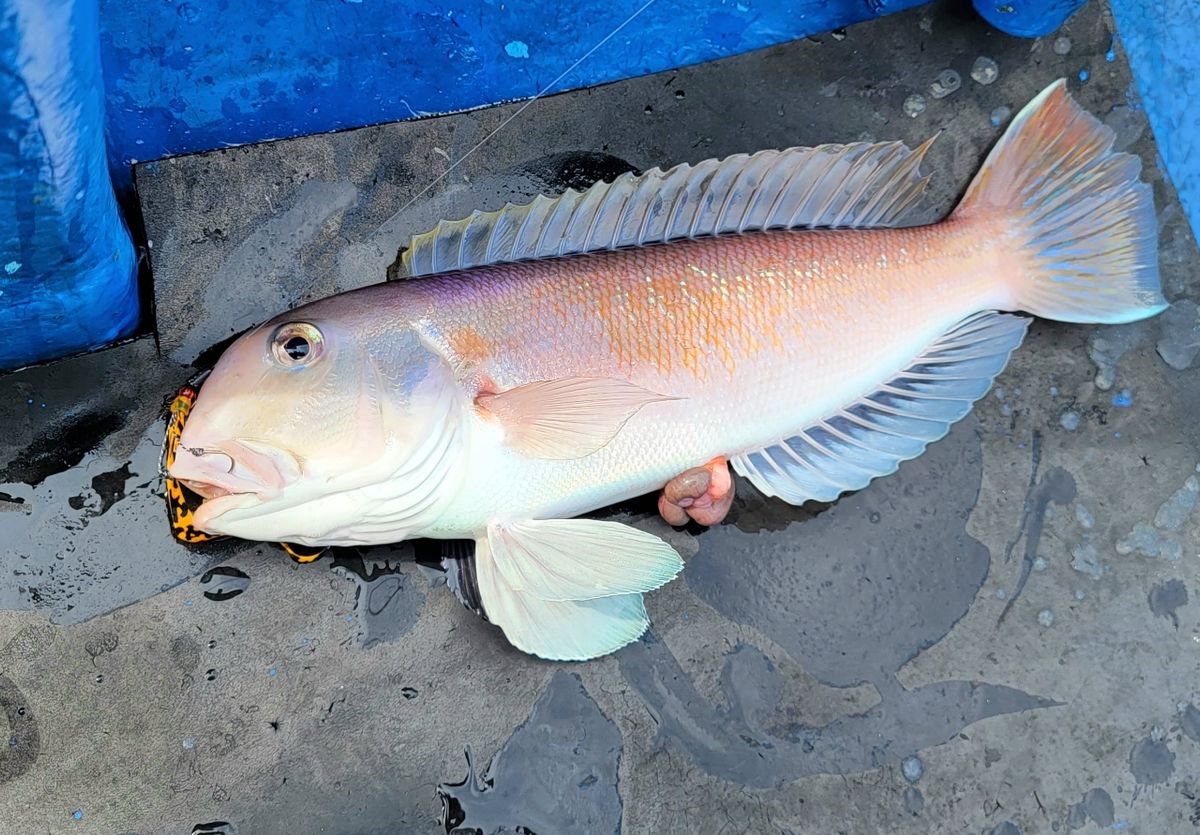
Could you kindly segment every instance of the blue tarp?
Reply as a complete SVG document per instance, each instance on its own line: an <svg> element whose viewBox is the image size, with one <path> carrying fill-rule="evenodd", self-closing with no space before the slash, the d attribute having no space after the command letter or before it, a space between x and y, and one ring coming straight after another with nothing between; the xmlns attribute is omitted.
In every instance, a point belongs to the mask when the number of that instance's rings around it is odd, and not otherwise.
<svg viewBox="0 0 1200 835"><path fill-rule="evenodd" d="M550 4L500 0L204 0L102 0L102 48L108 100L110 154L116 176L127 179L130 161L462 110L602 83L732 55L821 32L926 2L922 0L569 0Z"/></svg>
<svg viewBox="0 0 1200 835"><path fill-rule="evenodd" d="M1070 15L1084 4L1087 0L973 0L976 11L992 25L1008 34L1023 37L1042 37L1056 31Z"/></svg>
<svg viewBox="0 0 1200 835"><path fill-rule="evenodd" d="M102 345L130 332L138 321L135 253L116 206L105 157L103 107L96 3L67 0L0 0L0 205L0 370Z"/></svg>
<svg viewBox="0 0 1200 835"><path fill-rule="evenodd" d="M1194 234L1200 238L1200 107L1200 53L1196 50L1200 35L1200 3L1195 0L1160 0L1154 3L1145 3L1138 0L1111 0L1111 5L1132 70L1135 84L1155 137L1162 163L1175 187Z"/></svg>

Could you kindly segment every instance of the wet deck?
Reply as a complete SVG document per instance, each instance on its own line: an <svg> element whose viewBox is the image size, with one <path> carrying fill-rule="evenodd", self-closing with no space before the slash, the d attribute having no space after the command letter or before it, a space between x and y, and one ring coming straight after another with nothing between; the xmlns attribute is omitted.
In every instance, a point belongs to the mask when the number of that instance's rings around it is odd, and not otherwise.
<svg viewBox="0 0 1200 835"><path fill-rule="evenodd" d="M1112 26L1101 3L1088 4L1057 36L1034 42L1003 37L962 11L937 4L829 35L720 62L538 101L424 196L420 190L520 105L149 163L137 171L155 278L158 336L0 379L0 667L0 702L11 744L0 755L0 818L10 832L436 832L444 800L453 822L481 830L547 833L1034 833L1111 828L1147 833L1187 832L1200 821L1200 619L1193 601L1200 571L1199 425L1196 245L1161 171L1121 55L1109 62ZM163 399L213 356L212 346L295 301L380 280L408 235L437 221L627 171L793 144L896 138L915 144L937 130L927 216L948 212L1002 128L994 126L1058 76L1141 157L1160 212L1162 277L1175 309L1150 323L1102 329L1036 322L993 393L926 455L831 507L794 509L743 490L728 524L701 534L669 531L638 503L617 512L675 541L689 562L681 580L648 597L653 633L610 659L560 666L523 656L454 599L437 568L414 563L412 547L337 554L301 568L272 546L224 544L190 551L168 539L157 471ZM984 86L970 77L978 56L995 59L999 77ZM930 83L949 67L962 86L940 99ZM476 776L461 784L470 747Z"/></svg>

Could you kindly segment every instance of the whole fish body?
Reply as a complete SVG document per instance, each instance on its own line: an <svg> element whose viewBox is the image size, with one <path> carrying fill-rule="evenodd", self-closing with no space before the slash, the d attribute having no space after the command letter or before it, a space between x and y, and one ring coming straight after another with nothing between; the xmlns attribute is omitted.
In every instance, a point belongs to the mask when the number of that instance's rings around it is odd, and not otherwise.
<svg viewBox="0 0 1200 835"><path fill-rule="evenodd" d="M283 314L240 338L223 356L196 401L171 473L207 497L194 524L212 533L313 545L380 543L415 537L474 538L482 608L517 647L546 658L583 659L607 653L639 637L648 624L641 594L668 581L682 568L677 553L655 536L617 523L571 517L656 489L682 471L723 456L762 491L793 503L833 499L892 471L943 435L988 388L1024 335L1028 320L1004 311L1023 311L1060 321L1118 323L1149 317L1166 307L1158 283L1154 208L1136 158L1112 150L1112 132L1078 107L1058 81L1020 112L951 217L935 225L904 228L904 218L926 184L918 169L928 144L913 152L896 142L767 151L642 175L449 223L414 239L405 261L414 278L344 293Z"/></svg>

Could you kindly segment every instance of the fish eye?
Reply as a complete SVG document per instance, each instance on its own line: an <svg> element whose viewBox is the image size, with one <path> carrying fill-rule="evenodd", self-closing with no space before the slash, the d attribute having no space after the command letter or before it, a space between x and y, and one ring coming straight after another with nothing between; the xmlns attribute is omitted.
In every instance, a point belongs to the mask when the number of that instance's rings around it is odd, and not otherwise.
<svg viewBox="0 0 1200 835"><path fill-rule="evenodd" d="M273 333L271 344L271 354L279 365L290 368L297 368L309 365L316 361L323 352L323 337L320 330L312 324L303 322L295 322L282 325Z"/></svg>

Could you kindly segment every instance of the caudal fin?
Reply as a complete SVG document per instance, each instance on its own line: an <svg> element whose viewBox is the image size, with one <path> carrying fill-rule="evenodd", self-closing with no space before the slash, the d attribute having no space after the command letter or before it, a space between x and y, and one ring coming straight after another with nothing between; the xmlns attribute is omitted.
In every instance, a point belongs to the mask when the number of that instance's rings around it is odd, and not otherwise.
<svg viewBox="0 0 1200 835"><path fill-rule="evenodd" d="M993 149L954 215L957 220L977 216L1008 216L1014 223L1023 267L1012 277L1015 307L1045 318L1069 322L1120 324L1150 317L1166 308L1157 267L1157 225L1150 186L1139 181L1141 163L1137 157L1113 150L1114 132L1081 108L1071 97L1060 79L1025 106Z"/></svg>

